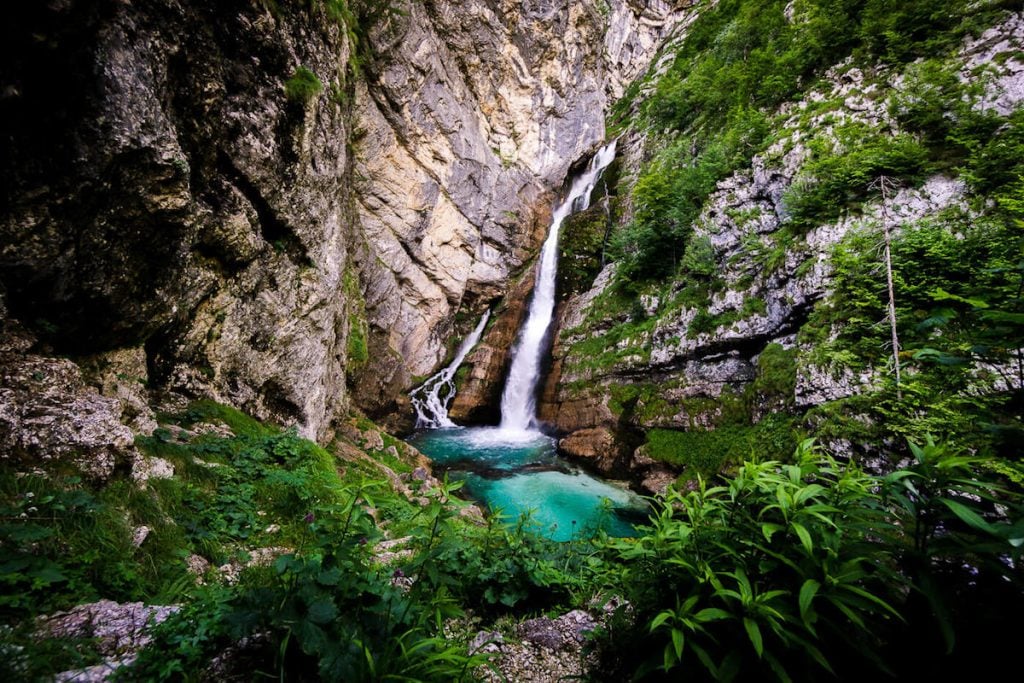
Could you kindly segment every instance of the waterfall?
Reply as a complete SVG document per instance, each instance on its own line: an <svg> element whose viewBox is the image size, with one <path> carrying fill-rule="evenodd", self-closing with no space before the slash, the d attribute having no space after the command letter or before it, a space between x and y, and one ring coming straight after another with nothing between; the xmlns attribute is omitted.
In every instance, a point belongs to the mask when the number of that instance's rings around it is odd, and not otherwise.
<svg viewBox="0 0 1024 683"><path fill-rule="evenodd" d="M465 357L479 340L491 314L488 309L482 317L473 331L460 345L454 358L450 364L411 393L410 397L417 416L416 427L428 429L449 428L457 426L448 416L448 408L455 394L454 376Z"/></svg>
<svg viewBox="0 0 1024 683"><path fill-rule="evenodd" d="M554 313L557 266L557 246L560 227L565 218L573 213L588 208L592 190L603 169L609 165L615 156L616 141L612 141L594 156L585 172L575 178L568 196L554 211L551 228L542 248L535 286L527 317L513 352L513 359L501 402L501 430L523 432L535 427L535 396L540 377L542 346Z"/></svg>

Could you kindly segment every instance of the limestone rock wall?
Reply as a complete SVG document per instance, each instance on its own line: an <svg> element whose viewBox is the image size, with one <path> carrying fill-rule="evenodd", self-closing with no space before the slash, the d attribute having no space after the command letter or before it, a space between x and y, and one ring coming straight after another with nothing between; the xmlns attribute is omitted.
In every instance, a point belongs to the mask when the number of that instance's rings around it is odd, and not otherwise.
<svg viewBox="0 0 1024 683"><path fill-rule="evenodd" d="M0 210L0 276L11 312L41 336L45 348L79 357L144 346L151 383L195 395L210 395L264 417L301 425L305 436L324 437L333 414L347 399L344 368L348 313L343 287L353 223L350 197L347 111L329 97L329 84L342 88L349 46L342 28L319 12L282 3L274 13L263 4L239 0L215 4L185 0L127 2L108 0L98 2L37 3L13 11L4 35L2 206ZM287 97L285 84L301 66L311 70L326 86L308 98Z"/></svg>
<svg viewBox="0 0 1024 683"><path fill-rule="evenodd" d="M510 292L508 284L543 240L555 194L571 165L604 141L604 114L630 81L645 71L660 44L684 15L685 3L629 0L573 2L555 1L449 3L434 1L408 4L407 14L380 25L370 36L375 57L366 67L367 77L356 93L359 133L354 145L359 213L366 241L360 261L373 347L392 351L373 354L371 363L361 372L359 400L372 411L394 410L388 401L414 378L430 375L450 349L453 336L461 336L488 304ZM480 415L489 411L519 319L506 319L484 343L492 351L469 358L474 383L457 403L456 412ZM513 303L505 308L514 316L520 307ZM457 326L455 312L463 310L462 326Z"/></svg>
<svg viewBox="0 0 1024 683"><path fill-rule="evenodd" d="M208 397L240 407L258 417L298 426L305 437L329 439L334 421L354 404L378 417L401 410L400 397L438 366L463 327L506 292L544 235L553 194L572 163L603 142L606 107L647 64L688 3L653 0L397 2L400 14L350 27L323 2L248 0L63 0L20 4L8 11L0 37L0 295L8 318L24 324L33 340L31 356L64 355L84 368L91 387L119 401L134 431L151 428L147 403L167 390L183 398ZM497 347L487 376L498 382L505 349ZM145 385L110 378L127 374L145 376Z"/></svg>
<svg viewBox="0 0 1024 683"><path fill-rule="evenodd" d="M861 393L880 380L870 371L838 373L824 366L811 345L798 343L797 334L816 305L829 296L832 279L831 251L847 235L881 223L883 211L891 226L907 226L953 211L969 214L972 210L965 181L949 175L934 175L915 187L903 187L885 202L877 198L836 221L816 227L768 260L786 221L785 192L797 178L808 156L808 128L818 136L852 121L896 131L885 96L901 87L900 73L885 73L871 85L860 70L840 66L830 71L822 84L802 101L780 110L776 142L747 167L720 182L694 225L694 240L706 240L713 255L714 271L722 286L711 295L705 308L673 302L688 283L671 281L659 294L639 297L641 312L608 305L605 297L615 275L612 263L596 279L590 291L570 297L561 305L553 356L553 372L547 379L539 414L566 436L562 450L586 458L594 441L606 442L608 433L615 435L614 449L625 453L619 461L602 465L607 472L644 464L644 458L630 453L649 429L713 430L729 397L739 396L757 378L759 357L771 343L792 351L796 367L796 382L786 397L753 396L753 419L758 420L781 400L792 409L801 410ZM979 63L992 65L979 105L1006 114L1021 105L1022 66L1016 57L997 65L992 55L1020 49L1024 42L1019 14L964 44L958 55L963 80L978 78L972 70ZM643 161L661 143L634 129L619 142L623 167L619 211L621 224L629 221L628 187ZM641 317L648 322L612 346L600 345L602 356L596 359L593 342ZM825 100L836 105L808 121L803 110ZM712 318L710 329L694 328L698 314Z"/></svg>

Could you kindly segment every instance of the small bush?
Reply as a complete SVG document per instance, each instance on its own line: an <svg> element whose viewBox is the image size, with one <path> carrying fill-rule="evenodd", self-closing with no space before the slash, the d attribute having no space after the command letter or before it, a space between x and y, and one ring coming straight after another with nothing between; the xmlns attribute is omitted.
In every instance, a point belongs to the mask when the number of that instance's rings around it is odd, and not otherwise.
<svg viewBox="0 0 1024 683"><path fill-rule="evenodd" d="M748 460L731 476L712 486L701 481L691 493L668 492L641 538L608 541L609 563L621 563L622 570L609 575L628 601L603 637L601 673L607 678L656 678L685 669L687 680L862 680L895 664L901 674L927 669L939 674L946 666L932 637L942 633L948 647L983 624L990 635L1002 628L998 618L963 599L968 595L1000 595L1015 605L1021 604L1020 543L1024 522L1020 491L1008 492L982 466L982 462L933 444L912 447L914 462L906 469L881 478L816 452L809 440L798 447L794 464ZM983 637L959 660L970 670L992 652ZM1007 514L994 514L990 505L999 499Z"/></svg>
<svg viewBox="0 0 1024 683"><path fill-rule="evenodd" d="M904 134L891 137L867 129L861 126L849 126L839 131L839 143L822 140L812 144L814 158L804 166L800 177L786 193L784 201L791 226L805 230L838 217L845 211L877 193L870 186L880 175L915 183L923 178L929 168L929 152L915 137Z"/></svg>

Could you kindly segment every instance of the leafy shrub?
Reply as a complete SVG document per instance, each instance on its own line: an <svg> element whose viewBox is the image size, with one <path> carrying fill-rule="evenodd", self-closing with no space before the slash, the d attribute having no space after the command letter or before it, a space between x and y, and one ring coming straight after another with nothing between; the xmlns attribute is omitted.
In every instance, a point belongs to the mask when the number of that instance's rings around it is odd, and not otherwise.
<svg viewBox="0 0 1024 683"><path fill-rule="evenodd" d="M687 468L686 474L691 478L697 475L713 476L728 465L738 463L757 454L769 457L786 457L792 450L795 442L791 420L779 415L769 417L755 425L743 424L721 424L712 430L697 430L685 431L662 429L654 429L647 432L648 453L653 459Z"/></svg>
<svg viewBox="0 0 1024 683"><path fill-rule="evenodd" d="M706 141L698 137L680 139L660 152L639 177L633 189L635 214L633 222L614 236L611 251L623 261L618 273L627 279L642 280L664 277L674 272L685 255L692 227L706 198L715 188L718 182L749 161L760 147L767 133L767 118L755 109L741 108L731 113L727 129L723 134ZM703 244L704 253L694 256L699 260L708 256Z"/></svg>
<svg viewBox="0 0 1024 683"><path fill-rule="evenodd" d="M840 216L843 211L875 194L871 187L874 180L883 175L913 183L922 179L928 167L928 150L913 137L905 134L890 137L871 131L861 126L849 126L839 131L838 145L820 139L810 144L815 156L804 167L799 178L787 192L784 201L791 225L806 229Z"/></svg>
<svg viewBox="0 0 1024 683"><path fill-rule="evenodd" d="M130 520L125 515L125 487L116 482L100 493L90 489L76 476L45 477L37 476L20 477L4 468L0 475L0 545L5 551L0 567L0 585L5 586L0 602L0 614L7 622L101 598L129 601L160 596L164 588L184 576L184 565L160 537L170 535L175 542L178 537L172 525L154 521L153 538L142 548L133 547Z"/></svg>
<svg viewBox="0 0 1024 683"><path fill-rule="evenodd" d="M917 595L924 595L937 613L945 614L943 632L968 631L975 624L969 610L956 609L954 586L970 586L960 569L969 555L978 582L1010 594L1020 603L1021 578L1015 569L1024 537L1020 493L1009 493L986 476L978 462L932 444L914 449L915 462L906 470L881 478L817 453L808 440L797 449L795 464L746 461L734 476L713 487L702 482L690 493L669 492L641 538L608 541L614 588L625 591L629 604L605 635L603 671L608 675L655 676L685 666L688 678L730 680L740 676L756 679L813 680L832 670L851 681L887 664L879 658L888 644L918 666L931 642L914 643L915 629L932 629L932 616L911 608ZM996 500L1009 507L1008 520L999 520L989 504ZM946 582L932 581L932 571L957 575ZM907 653L899 649L912 643L921 649Z"/></svg>

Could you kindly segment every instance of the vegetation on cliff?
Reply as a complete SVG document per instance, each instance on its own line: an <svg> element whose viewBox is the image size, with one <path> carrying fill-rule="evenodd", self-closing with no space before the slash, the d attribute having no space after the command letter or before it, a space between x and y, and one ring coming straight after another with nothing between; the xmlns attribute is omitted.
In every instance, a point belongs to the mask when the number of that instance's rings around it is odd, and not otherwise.
<svg viewBox="0 0 1024 683"><path fill-rule="evenodd" d="M615 278L574 316L584 324L561 331L564 381L557 400L577 411L579 402L603 403L613 414L623 442L646 441L643 453L695 475L712 463L736 466L752 441L768 449L760 422L767 419L794 427L789 443L809 433L852 455L879 455L877 445L896 438L897 459L910 455L901 442L933 436L988 455L1018 460L1024 401L1022 297L1024 150L1020 104L1001 90L1019 69L1001 68L1016 57L1020 3L857 0L754 1L730 0L705 6L649 79L633 88L610 115L612 128L644 136L635 174L623 173L615 192L628 207L600 251L616 261ZM758 376L781 342L789 358L789 378L779 390L761 391ZM883 228L892 233L894 329L886 321L889 301L881 251ZM891 339L903 373L897 387Z"/></svg>

